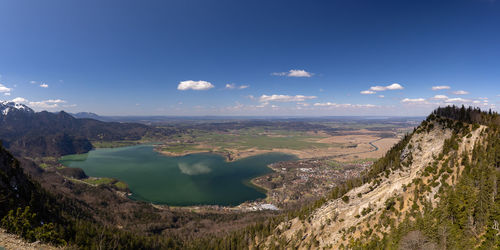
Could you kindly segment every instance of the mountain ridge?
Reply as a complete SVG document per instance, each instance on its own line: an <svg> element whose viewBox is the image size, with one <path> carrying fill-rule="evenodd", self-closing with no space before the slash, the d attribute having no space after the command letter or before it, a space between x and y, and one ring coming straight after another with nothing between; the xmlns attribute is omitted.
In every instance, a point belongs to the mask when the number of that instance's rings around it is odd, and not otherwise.
<svg viewBox="0 0 500 250"><path fill-rule="evenodd" d="M303 229L305 235L304 241L312 239L319 241L319 247L329 247L338 248L348 245L350 239L346 237L351 227L358 227L354 233L353 238L362 236L371 227L364 225L360 228L363 223L380 221L383 212L387 205L387 201L393 197L404 197L402 202L394 201L393 206L400 206L400 204L409 203L410 191L402 191L420 176L419 172L429 165L434 157L434 153L442 150L446 140L452 136L452 130L440 128L438 124L433 123L436 128L428 132L412 136L401 155L403 164L408 163L406 167L393 171L387 176L380 178L380 182L367 183L348 192L343 197L350 197L347 203L341 198L330 201L312 214L310 226L299 227L299 219L293 221L291 225L281 224L282 229L287 227L291 228L283 233L290 239L298 230ZM469 142L459 145L465 150L471 150L485 127L481 127L473 132ZM328 235L323 235L321 231L329 231ZM400 212L404 212L409 208L405 206ZM380 228L380 238L385 231ZM436 192L440 184L431 190ZM437 201L432 196L430 200ZM330 222L335 219L337 223ZM411 145L417 145L414 149ZM416 149L421 146L422 150ZM365 219L372 216L375 218Z"/></svg>
<svg viewBox="0 0 500 250"><path fill-rule="evenodd" d="M87 152L93 148L91 141L108 141L131 140L139 140L146 136L168 136L178 130L167 128L155 128L143 124L133 123L105 122L87 118L83 118L77 119L70 114L63 111L56 113L46 112L48 111L35 112L26 105L12 102L2 102L0 108L0 127L1 125L0 136L4 145L12 152L16 154L35 156L57 156L70 154L83 153Z"/></svg>

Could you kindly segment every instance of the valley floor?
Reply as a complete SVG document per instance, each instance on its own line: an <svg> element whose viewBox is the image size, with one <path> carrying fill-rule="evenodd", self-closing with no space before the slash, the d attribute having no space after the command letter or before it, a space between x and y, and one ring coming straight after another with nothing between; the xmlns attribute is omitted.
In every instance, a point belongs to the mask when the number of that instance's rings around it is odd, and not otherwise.
<svg viewBox="0 0 500 250"><path fill-rule="evenodd" d="M289 136L303 143L298 147L294 146L287 147L284 137L277 137L277 135L255 135L261 137L247 144L244 138L239 141L241 136L236 134L228 135L224 135L223 142L217 143L212 143L199 139L193 142L187 143L184 141L166 142L157 146L156 150L161 153L170 156L182 156L197 153L216 153L225 157L227 161L233 161L248 157L266 153L277 152L295 155L300 159L306 159L324 157L335 157L336 160L345 162L365 158L378 158L384 155L393 145L399 141L403 133L391 131L391 136L383 135L378 131L363 130L346 131L333 135L329 135L325 133L309 133L305 136L298 138L294 138L297 136Z"/></svg>

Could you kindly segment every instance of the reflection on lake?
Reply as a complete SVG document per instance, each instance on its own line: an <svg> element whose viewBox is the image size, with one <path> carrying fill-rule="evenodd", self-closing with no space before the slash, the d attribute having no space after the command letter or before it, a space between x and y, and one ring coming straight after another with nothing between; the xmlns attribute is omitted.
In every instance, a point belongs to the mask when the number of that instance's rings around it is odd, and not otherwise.
<svg viewBox="0 0 500 250"><path fill-rule="evenodd" d="M205 174L211 172L211 170L207 164L201 162L199 163L190 164L182 162L179 162L178 165L179 168L182 173L189 175L194 175Z"/></svg>

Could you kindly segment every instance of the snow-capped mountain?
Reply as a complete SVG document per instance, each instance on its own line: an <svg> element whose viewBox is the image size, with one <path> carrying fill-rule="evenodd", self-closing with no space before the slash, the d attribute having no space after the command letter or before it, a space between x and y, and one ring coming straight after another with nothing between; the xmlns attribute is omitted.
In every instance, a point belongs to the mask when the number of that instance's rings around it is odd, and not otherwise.
<svg viewBox="0 0 500 250"><path fill-rule="evenodd" d="M141 124L109 122L104 122L89 118L83 119L78 119L63 111L55 113L44 111L36 112L26 105L9 101L0 101L0 140L4 147L8 148L12 152L20 155L25 154L40 156L57 156L71 154L88 152L92 147L91 141L96 140L114 141L119 140L138 140L147 135L163 136L167 136L177 132L176 130L166 129L160 129Z"/></svg>
<svg viewBox="0 0 500 250"><path fill-rule="evenodd" d="M11 101L0 101L0 116L7 116L9 113L16 112L30 113L33 114L34 112L32 109L25 105L20 103L16 103Z"/></svg>

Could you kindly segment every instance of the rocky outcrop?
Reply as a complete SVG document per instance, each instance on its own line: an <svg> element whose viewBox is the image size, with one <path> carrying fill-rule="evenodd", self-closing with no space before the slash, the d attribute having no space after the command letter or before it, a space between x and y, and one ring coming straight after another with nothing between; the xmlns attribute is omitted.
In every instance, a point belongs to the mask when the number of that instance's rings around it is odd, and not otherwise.
<svg viewBox="0 0 500 250"><path fill-rule="evenodd" d="M421 130L414 133L406 146L401 151L400 158L402 167L388 173L383 173L377 178L370 182L353 189L344 195L344 199L340 198L328 201L324 205L317 209L305 220L295 218L280 224L276 229L274 235L268 238L266 244L277 238L282 242L287 242L287 247L306 249L312 246L320 248L331 248L335 249L348 245L350 241L374 234L381 235L391 229L391 225L396 226L404 216L395 216L384 211L392 210L397 207L397 214L403 214L409 212L409 207L413 202L413 184L417 182L431 183L432 179L424 175L425 168L433 164L441 159L446 160L448 156L441 154L446 140L449 140L453 133L452 129L433 121L430 130ZM471 152L475 143L481 139L481 132L485 126L481 127L458 139L460 143L456 155L460 155L465 151ZM440 200L435 196L441 185L438 178L435 186L425 195L432 204L436 204ZM452 171L451 175L458 175L460 166ZM385 223L387 220L387 225L380 227L374 225ZM450 178L449 183L455 178Z"/></svg>

